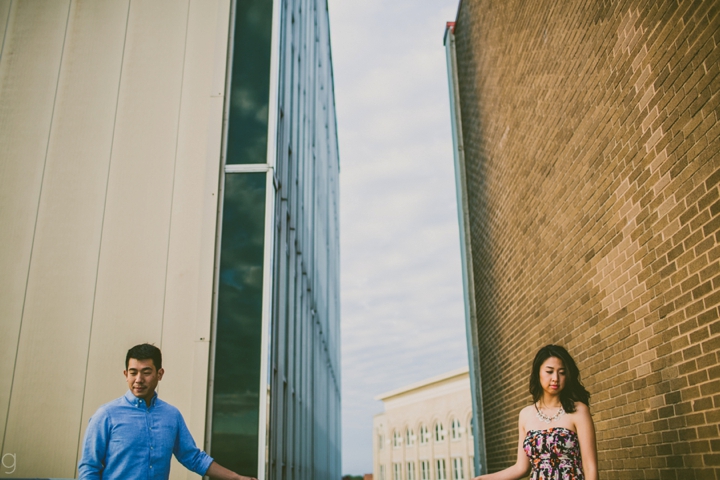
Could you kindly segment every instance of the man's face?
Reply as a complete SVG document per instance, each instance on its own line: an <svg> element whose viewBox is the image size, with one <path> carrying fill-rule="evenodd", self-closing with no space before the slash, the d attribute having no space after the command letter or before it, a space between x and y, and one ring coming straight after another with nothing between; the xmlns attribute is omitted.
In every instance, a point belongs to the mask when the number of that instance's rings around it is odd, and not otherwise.
<svg viewBox="0 0 720 480"><path fill-rule="evenodd" d="M134 395L139 398L143 398L147 403L151 400L156 388L164 373L164 369L157 370L152 359L141 360L130 358L128 362L128 367L124 372L129 388Z"/></svg>

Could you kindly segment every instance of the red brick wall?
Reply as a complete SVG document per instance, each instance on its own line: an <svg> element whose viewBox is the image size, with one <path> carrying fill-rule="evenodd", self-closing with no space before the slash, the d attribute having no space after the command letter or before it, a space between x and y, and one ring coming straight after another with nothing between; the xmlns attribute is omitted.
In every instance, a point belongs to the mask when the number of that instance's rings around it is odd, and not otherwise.
<svg viewBox="0 0 720 480"><path fill-rule="evenodd" d="M510 465L515 460L518 410L531 402L527 385L531 359L539 347L550 342L564 344L577 360L586 386L592 394L591 406L597 430L601 478L675 479L720 478L720 182L720 1L463 0L456 25L463 135L467 167L474 277L487 451L490 472Z"/></svg>

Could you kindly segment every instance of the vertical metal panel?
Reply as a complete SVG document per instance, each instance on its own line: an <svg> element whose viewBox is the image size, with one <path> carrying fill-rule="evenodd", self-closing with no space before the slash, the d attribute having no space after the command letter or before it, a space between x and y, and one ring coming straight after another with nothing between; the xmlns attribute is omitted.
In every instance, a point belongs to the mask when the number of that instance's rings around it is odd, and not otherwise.
<svg viewBox="0 0 720 480"><path fill-rule="evenodd" d="M13 3L7 20L0 69L0 223L4 226L0 230L0 269L3 273L0 277L0 432L3 436L3 450L9 403L11 392L35 226L55 97L69 10L69 0L47 3L38 0Z"/></svg>
<svg viewBox="0 0 720 480"><path fill-rule="evenodd" d="M189 8L178 130L176 159L168 251L168 259L161 341L167 373L162 382L162 395L180 409L197 444L204 445L206 416L210 330L211 326L216 224L217 218L218 180L220 174L224 84L217 85L217 79L225 77L230 0L191 0ZM173 460L171 478L197 477Z"/></svg>
<svg viewBox="0 0 720 480"><path fill-rule="evenodd" d="M167 262L181 97L188 17L188 3L170 0L160 1L132 2L129 15L127 37L123 63L100 254L96 296L89 356L83 417L83 425L98 406L117 395L121 395L126 387L118 378L123 366L124 354L131 345L147 341L160 344L165 302Z"/></svg>
<svg viewBox="0 0 720 480"><path fill-rule="evenodd" d="M206 340L209 324L223 99L213 80L224 75L226 39L229 0L193 1L191 11L177 2L125 2L33 2L0 0L0 197L1 242L0 353L0 429L4 436L4 449L18 455L16 475L74 477L78 447L87 421L97 406L122 393L126 386L120 377L125 350L133 344L148 340L164 347L168 374L161 386L162 396L182 409L192 431L202 441L208 347ZM187 477L183 469L174 469L173 478Z"/></svg>
<svg viewBox="0 0 720 480"><path fill-rule="evenodd" d="M26 292L21 333L4 447L20 456L17 475L74 476L75 469L86 363L104 203L128 7L128 2L99 3L91 2L75 2L71 9L49 140Z"/></svg>

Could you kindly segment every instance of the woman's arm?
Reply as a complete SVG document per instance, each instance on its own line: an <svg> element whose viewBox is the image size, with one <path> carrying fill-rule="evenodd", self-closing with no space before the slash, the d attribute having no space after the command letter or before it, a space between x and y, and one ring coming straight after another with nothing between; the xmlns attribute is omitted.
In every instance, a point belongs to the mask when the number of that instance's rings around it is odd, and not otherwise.
<svg viewBox="0 0 720 480"><path fill-rule="evenodd" d="M576 408L577 416L575 423L580 444L580 450L582 459L583 471L586 480L598 480L597 453L596 441L594 424L588 407L584 403L576 402Z"/></svg>
<svg viewBox="0 0 720 480"><path fill-rule="evenodd" d="M523 413L521 412L518 423L519 436L516 463L510 467L504 470L490 474L478 476L472 480L518 480L527 476L530 468L530 463L523 448L523 443L525 439L526 433L522 419Z"/></svg>

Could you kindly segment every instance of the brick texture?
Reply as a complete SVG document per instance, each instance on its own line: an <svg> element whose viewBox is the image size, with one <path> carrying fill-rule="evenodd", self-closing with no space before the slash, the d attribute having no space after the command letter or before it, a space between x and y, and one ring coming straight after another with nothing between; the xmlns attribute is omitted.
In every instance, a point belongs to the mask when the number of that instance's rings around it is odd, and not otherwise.
<svg viewBox="0 0 720 480"><path fill-rule="evenodd" d="M478 323L478 345L489 471L496 471L515 462L518 411L530 401L527 384L531 360L538 348L550 342L565 345L577 360L586 386L592 394L591 405L598 435L600 477L604 479L720 479L720 1L463 0L455 29L470 211L470 228Z"/></svg>

